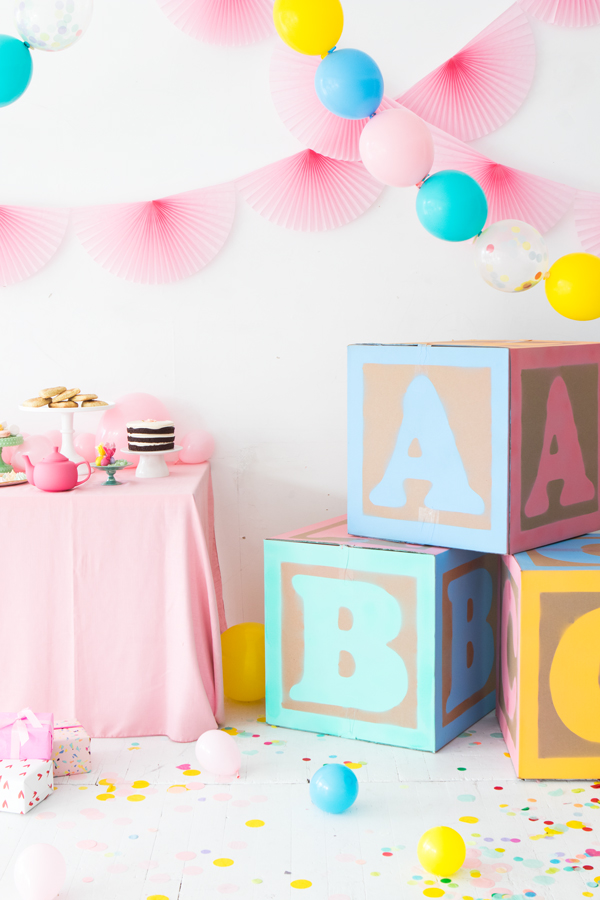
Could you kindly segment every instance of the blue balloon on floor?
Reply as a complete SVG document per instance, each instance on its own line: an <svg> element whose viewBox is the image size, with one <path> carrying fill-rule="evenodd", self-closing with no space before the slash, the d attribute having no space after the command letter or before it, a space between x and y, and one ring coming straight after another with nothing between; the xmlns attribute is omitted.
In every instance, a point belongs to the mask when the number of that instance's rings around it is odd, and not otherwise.
<svg viewBox="0 0 600 900"><path fill-rule="evenodd" d="M310 780L310 796L313 803L323 811L331 813L342 813L354 803L357 797L359 788L358 781L354 772L344 765L338 764L327 764L320 768Z"/></svg>
<svg viewBox="0 0 600 900"><path fill-rule="evenodd" d="M30 51L24 42L10 36L0 34L0 108L12 103L22 95L28 86L32 76L32 63Z"/></svg>
<svg viewBox="0 0 600 900"><path fill-rule="evenodd" d="M315 86L318 97L324 106L338 117L357 120L368 117L377 110L383 97L384 85L382 73L373 59L364 52L354 49L343 49L338 51L330 52L321 62L315 74Z"/></svg>
<svg viewBox="0 0 600 900"><path fill-rule="evenodd" d="M487 200L481 187L474 179L462 171L454 170L442 170L426 179L418 191L416 208L418 217L422 225L432 234L441 239L454 242L463 241L478 235L484 227L488 212Z"/></svg>

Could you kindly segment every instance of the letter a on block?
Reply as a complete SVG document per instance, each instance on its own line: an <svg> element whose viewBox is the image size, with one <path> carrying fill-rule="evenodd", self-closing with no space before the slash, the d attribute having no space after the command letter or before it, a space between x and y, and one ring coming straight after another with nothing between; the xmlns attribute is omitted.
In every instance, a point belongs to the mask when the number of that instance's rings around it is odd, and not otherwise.
<svg viewBox="0 0 600 900"><path fill-rule="evenodd" d="M451 689L446 705L446 713L450 712L486 685L494 664L494 635L487 618L490 612L493 596L493 585L491 575L486 569L481 568L472 571L450 582L448 589L448 597L452 605L452 666ZM469 608L471 604L473 613L469 621ZM468 649L469 643L471 647L470 653Z"/></svg>
<svg viewBox="0 0 600 900"><path fill-rule="evenodd" d="M308 702L352 708L373 712L385 712L399 705L407 694L408 676L405 661L387 644L397 636L402 626L402 614L396 599L381 587L371 583L305 575L294 575L292 585L303 601L304 619L304 667L301 681L290 689L290 698L295 701ZM354 674L346 678L339 673L339 661L342 650L351 655L355 664ZM350 610L353 620L351 629L345 632L339 628L339 611L342 606Z"/></svg>
<svg viewBox="0 0 600 900"><path fill-rule="evenodd" d="M542 453L535 482L524 509L526 516L530 518L544 514L550 508L547 487L551 481L563 480L563 486L560 497L560 505L567 506L593 499L595 494L594 484L587 477L572 408L566 385L562 377L557 376L552 383L547 400L547 412ZM552 453L551 445L555 439L558 451Z"/></svg>
<svg viewBox="0 0 600 900"><path fill-rule="evenodd" d="M370 499L374 505L389 507L403 507L407 501L404 485L405 478L429 481L432 486L424 500L426 507L435 510L479 514L484 513L485 505L483 499L470 487L461 457L443 405L430 379L424 375L417 375L408 387L403 402L403 417L392 456L382 480L370 493ZM416 437L422 451L419 457L409 456L409 449Z"/></svg>
<svg viewBox="0 0 600 900"><path fill-rule="evenodd" d="M598 642L598 635L600 627L600 609L595 609L583 615L566 629L556 649L550 671L549 681L552 700L558 715L569 730L585 740L598 743L600 739L600 687L599 683L600 661L600 646Z"/></svg>

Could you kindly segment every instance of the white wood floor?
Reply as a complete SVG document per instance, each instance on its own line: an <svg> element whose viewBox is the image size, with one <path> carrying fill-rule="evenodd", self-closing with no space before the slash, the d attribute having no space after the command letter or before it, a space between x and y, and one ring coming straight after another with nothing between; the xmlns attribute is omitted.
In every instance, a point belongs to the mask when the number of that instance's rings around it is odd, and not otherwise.
<svg viewBox="0 0 600 900"><path fill-rule="evenodd" d="M600 789L587 782L518 782L492 714L435 755L267 726L262 705L229 704L226 722L242 748L244 764L240 777L234 784L198 771L192 744L176 744L165 738L94 740L92 744L94 771L88 775L57 779L55 793L26 816L0 815L0 900L19 900L11 878L15 857L28 843L49 842L60 848L68 863L68 880L60 900L192 900L236 894L239 899L265 900L304 897L308 900L419 900L423 897L442 897L446 900L569 900L580 897L600 897L600 802ZM420 869L415 849L422 831L442 823L461 831L469 847L466 864L454 880L443 882ZM342 816L327 815L311 805L307 781L318 767L331 761L352 763L361 786L356 804Z"/></svg>

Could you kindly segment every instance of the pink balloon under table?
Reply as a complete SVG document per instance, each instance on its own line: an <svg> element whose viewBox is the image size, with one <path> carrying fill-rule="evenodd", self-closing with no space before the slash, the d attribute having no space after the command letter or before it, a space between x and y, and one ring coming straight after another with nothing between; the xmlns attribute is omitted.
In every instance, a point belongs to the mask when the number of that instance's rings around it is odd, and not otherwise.
<svg viewBox="0 0 600 900"><path fill-rule="evenodd" d="M103 473L94 474L87 484L65 493L45 493L28 484L0 494L0 625L3 637L0 658L0 710L11 711L28 706L38 711L52 711L57 719L77 717L93 737L122 737L165 735L176 741L191 741L224 720L220 634L226 627L214 530L212 486L209 463L194 466L172 465L169 478L136 480L134 470L123 470L117 477L127 483L116 492L105 487Z"/></svg>

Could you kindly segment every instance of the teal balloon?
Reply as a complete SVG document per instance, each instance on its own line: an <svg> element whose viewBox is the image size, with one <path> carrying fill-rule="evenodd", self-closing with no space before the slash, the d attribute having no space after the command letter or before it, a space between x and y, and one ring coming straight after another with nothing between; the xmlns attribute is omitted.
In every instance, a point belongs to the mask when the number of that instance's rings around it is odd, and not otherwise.
<svg viewBox="0 0 600 900"><path fill-rule="evenodd" d="M343 49L338 51L330 52L322 61L315 72L315 90L322 104L331 112L341 118L357 120L368 117L375 112L381 103L384 89L383 76L375 61L364 52L354 49Z"/></svg>
<svg viewBox="0 0 600 900"><path fill-rule="evenodd" d="M358 795L359 786L358 781L353 771L341 764L326 764L318 770L311 779L309 791L312 802L323 811L336 814L342 813L354 803Z"/></svg>
<svg viewBox="0 0 600 900"><path fill-rule="evenodd" d="M25 43L8 35L0 35L0 107L8 106L22 95L30 83L32 72L32 65L31 54Z"/></svg>
<svg viewBox="0 0 600 900"><path fill-rule="evenodd" d="M426 179L419 190L417 197L417 215L422 225L434 236L444 240L457 242L466 240L480 234L485 224L488 213L487 200L481 187L474 179L462 171L454 170L443 170Z"/></svg>

